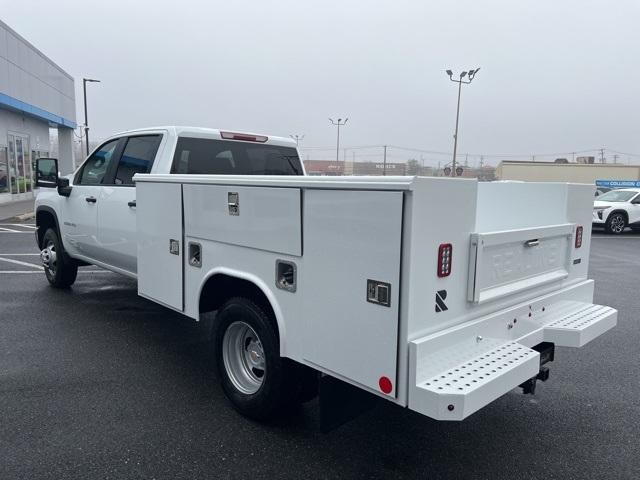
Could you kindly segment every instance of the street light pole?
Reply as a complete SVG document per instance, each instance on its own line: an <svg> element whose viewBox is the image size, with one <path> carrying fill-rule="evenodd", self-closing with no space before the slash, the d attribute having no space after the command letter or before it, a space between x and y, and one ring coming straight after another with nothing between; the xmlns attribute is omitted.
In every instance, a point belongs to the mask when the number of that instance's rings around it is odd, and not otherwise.
<svg viewBox="0 0 640 480"><path fill-rule="evenodd" d="M339 155L340 133L340 126L343 126L347 124L348 118L346 118L343 122L341 118L338 119L337 122L330 118L329 117L330 122L335 126L337 126L337 136L336 157L336 162L339 162Z"/></svg>
<svg viewBox="0 0 640 480"><path fill-rule="evenodd" d="M458 80L453 78L453 72L450 70L445 70L451 81L458 83L458 92L457 103L456 118L454 138L454 146L452 163L451 176L456 176L456 167L457 145L460 107L461 89L463 83L470 84L480 68L479 68L461 72ZM467 81L463 80L465 76L469 79Z"/></svg>
<svg viewBox="0 0 640 480"><path fill-rule="evenodd" d="M299 146L300 141L302 141L303 140L305 135L304 134L300 135L296 134L294 135L290 135L290 137L296 141L296 145Z"/></svg>
<svg viewBox="0 0 640 480"><path fill-rule="evenodd" d="M87 95L86 86L87 82L95 82L99 83L100 80L84 78L83 79L84 106L85 131L86 153L88 157L89 153L89 127L88 123L87 102Z"/></svg>

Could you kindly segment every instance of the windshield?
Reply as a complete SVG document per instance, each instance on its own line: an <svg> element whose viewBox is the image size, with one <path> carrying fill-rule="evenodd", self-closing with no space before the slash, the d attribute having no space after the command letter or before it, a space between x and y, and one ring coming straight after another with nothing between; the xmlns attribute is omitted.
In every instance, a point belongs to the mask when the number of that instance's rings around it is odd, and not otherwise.
<svg viewBox="0 0 640 480"><path fill-rule="evenodd" d="M597 198L598 201L615 202L624 202L628 201L635 196L638 192L634 191L624 190L612 190L608 192L601 195Z"/></svg>
<svg viewBox="0 0 640 480"><path fill-rule="evenodd" d="M302 175L303 172L296 148L274 145L244 142L184 137L179 137L176 148L171 173L186 174L250 175Z"/></svg>

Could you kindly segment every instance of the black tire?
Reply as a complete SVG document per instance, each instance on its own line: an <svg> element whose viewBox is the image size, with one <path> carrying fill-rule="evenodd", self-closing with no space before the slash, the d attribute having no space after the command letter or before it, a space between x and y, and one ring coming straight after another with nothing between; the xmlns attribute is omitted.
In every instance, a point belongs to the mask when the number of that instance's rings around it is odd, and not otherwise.
<svg viewBox="0 0 640 480"><path fill-rule="evenodd" d="M56 288L68 288L76 281L78 266L76 262L68 256L64 250L58 235L55 229L49 228L44 234L41 247L42 251L43 266L46 277L50 284Z"/></svg>
<svg viewBox="0 0 640 480"><path fill-rule="evenodd" d="M611 234L618 235L623 233L627 225L627 221L626 217L623 213L619 212L614 212L609 215L605 224L605 229L607 233Z"/></svg>
<svg viewBox="0 0 640 480"><path fill-rule="evenodd" d="M220 309L217 315L214 341L216 358L223 390L235 409L245 416L258 420L267 420L283 413L286 407L291 406L299 401L300 387L299 377L301 370L300 365L279 355L279 340L275 318L252 300L242 297L236 297L227 301Z"/></svg>

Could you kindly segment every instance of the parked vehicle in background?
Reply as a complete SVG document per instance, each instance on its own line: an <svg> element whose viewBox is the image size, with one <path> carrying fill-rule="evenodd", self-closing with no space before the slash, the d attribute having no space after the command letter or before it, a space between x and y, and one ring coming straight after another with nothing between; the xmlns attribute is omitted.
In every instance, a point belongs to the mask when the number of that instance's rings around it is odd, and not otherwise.
<svg viewBox="0 0 640 480"><path fill-rule="evenodd" d="M593 227L604 228L607 233L614 234L621 234L628 226L634 230L640 230L640 188L627 189L615 189L598 196L594 202L592 223Z"/></svg>
<svg viewBox="0 0 640 480"><path fill-rule="evenodd" d="M598 197L612 190L608 187L597 187L595 191L595 196Z"/></svg>

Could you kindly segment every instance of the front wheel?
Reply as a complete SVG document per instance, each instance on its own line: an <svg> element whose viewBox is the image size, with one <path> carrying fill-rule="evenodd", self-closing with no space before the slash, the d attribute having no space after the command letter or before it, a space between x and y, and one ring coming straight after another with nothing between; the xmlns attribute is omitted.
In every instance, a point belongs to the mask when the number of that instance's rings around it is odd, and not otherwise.
<svg viewBox="0 0 640 480"><path fill-rule="evenodd" d="M75 282L78 268L77 263L65 253L56 230L49 228L44 234L42 242L41 258L43 265L45 274L47 279L52 286L56 288L67 288Z"/></svg>
<svg viewBox="0 0 640 480"><path fill-rule="evenodd" d="M605 228L607 232L613 234L617 235L622 233L625 229L627 225L627 221L625 216L621 213L611 213L606 222Z"/></svg>
<svg viewBox="0 0 640 480"><path fill-rule="evenodd" d="M244 415L259 420L265 420L279 413L285 406L290 405L298 398L297 365L279 355L279 342L275 319L257 304L248 298L236 297L226 302L218 312L215 345L218 367L224 392L235 408Z"/></svg>

